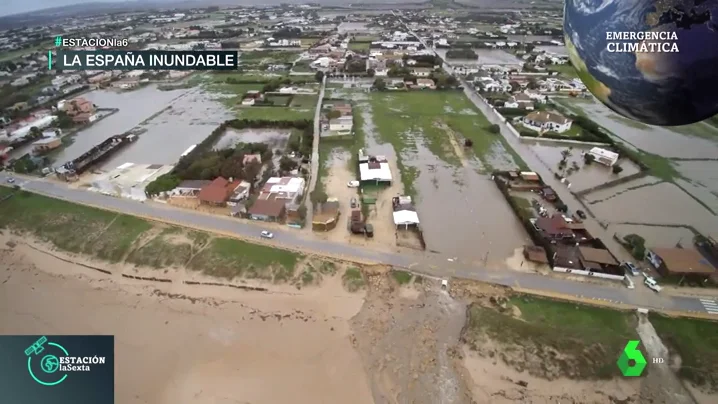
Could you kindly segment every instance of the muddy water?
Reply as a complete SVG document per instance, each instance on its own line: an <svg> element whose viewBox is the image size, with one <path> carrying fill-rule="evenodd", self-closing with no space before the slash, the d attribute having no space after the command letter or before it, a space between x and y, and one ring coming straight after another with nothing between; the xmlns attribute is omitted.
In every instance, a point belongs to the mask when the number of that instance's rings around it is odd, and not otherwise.
<svg viewBox="0 0 718 404"><path fill-rule="evenodd" d="M134 91L119 93L108 91L93 91L83 96L101 108L119 108L119 111L76 135L73 144L59 153L55 160L57 165L78 157L95 145L113 135L120 134L140 125L147 130L136 142L126 147L102 164L102 168L112 168L127 162L142 164L171 164L176 162L181 154L189 147L202 141L222 122L231 118L231 114L219 103L211 100L209 95L198 89L167 91L158 91L154 85Z"/></svg>
<svg viewBox="0 0 718 404"><path fill-rule="evenodd" d="M599 125L604 127L632 145L644 151L666 157L685 158L694 159L698 158L709 159L718 157L718 130L715 130L714 138L710 139L687 135L680 131L687 131L687 128L671 128L651 126L631 121L630 122L611 111L604 105L596 101L590 102L575 102L573 106L581 109ZM704 128L707 134L711 128Z"/></svg>
<svg viewBox="0 0 718 404"><path fill-rule="evenodd" d="M568 55L567 50L565 46L537 46L536 49L549 53L554 54L567 56Z"/></svg>
<svg viewBox="0 0 718 404"><path fill-rule="evenodd" d="M634 163L627 159L620 159L618 163L624 170L618 174L612 174L611 168L597 163L586 165L583 160L582 153L587 152L593 146L567 145L537 141L527 141L525 142L552 171L567 176L572 186L571 190L575 192L587 189L628 176L633 175L640 172L640 168ZM562 152L570 149L571 153L567 160L566 170L559 170L558 165L562 158ZM573 167L578 167L578 170L570 169Z"/></svg>
<svg viewBox="0 0 718 404"><path fill-rule="evenodd" d="M480 175L470 163L463 167L455 167L444 162L428 150L421 138L416 138L416 151L402 153L402 159L407 166L416 167L420 172L414 184L419 194L417 208L428 249L452 257L490 267L500 267L506 258L512 255L514 250L528 241L526 234L498 189L488 175Z"/></svg>

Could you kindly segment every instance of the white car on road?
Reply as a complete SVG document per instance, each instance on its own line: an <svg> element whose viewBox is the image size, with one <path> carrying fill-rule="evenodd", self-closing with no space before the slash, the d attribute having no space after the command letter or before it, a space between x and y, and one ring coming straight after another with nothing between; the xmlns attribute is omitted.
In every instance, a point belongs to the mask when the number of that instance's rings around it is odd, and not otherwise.
<svg viewBox="0 0 718 404"><path fill-rule="evenodd" d="M263 238L269 239L273 239L274 237L273 233L270 232L265 230L260 233L260 236Z"/></svg>
<svg viewBox="0 0 718 404"><path fill-rule="evenodd" d="M347 187L351 188L355 188L359 187L360 183L361 182L354 180L356 181L350 181L347 183Z"/></svg>
<svg viewBox="0 0 718 404"><path fill-rule="evenodd" d="M650 276L644 272L643 275L645 279L644 284L650 289L658 293L662 290L662 288L653 277Z"/></svg>

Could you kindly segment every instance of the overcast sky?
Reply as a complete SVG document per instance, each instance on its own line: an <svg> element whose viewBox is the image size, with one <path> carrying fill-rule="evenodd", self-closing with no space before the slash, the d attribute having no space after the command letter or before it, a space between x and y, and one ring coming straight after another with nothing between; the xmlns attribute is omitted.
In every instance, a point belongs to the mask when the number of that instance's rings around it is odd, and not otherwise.
<svg viewBox="0 0 718 404"><path fill-rule="evenodd" d="M80 3L99 2L112 2L118 0L0 0L1 5L0 8L0 15L8 15L54 7L58 7Z"/></svg>

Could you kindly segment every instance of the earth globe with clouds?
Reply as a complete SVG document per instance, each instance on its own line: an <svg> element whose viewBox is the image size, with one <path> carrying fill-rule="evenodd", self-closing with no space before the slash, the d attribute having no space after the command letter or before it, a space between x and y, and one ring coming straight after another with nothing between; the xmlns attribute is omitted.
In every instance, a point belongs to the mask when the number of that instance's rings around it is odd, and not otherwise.
<svg viewBox="0 0 718 404"><path fill-rule="evenodd" d="M593 95L614 111L626 117L651 125L674 126L694 123L718 115L718 0L565 0L564 21L565 40L569 56L581 79ZM607 32L655 32L668 31L670 37L675 33L676 41L667 41L676 44L679 52L629 53L608 52L607 43L624 41L607 40Z"/></svg>

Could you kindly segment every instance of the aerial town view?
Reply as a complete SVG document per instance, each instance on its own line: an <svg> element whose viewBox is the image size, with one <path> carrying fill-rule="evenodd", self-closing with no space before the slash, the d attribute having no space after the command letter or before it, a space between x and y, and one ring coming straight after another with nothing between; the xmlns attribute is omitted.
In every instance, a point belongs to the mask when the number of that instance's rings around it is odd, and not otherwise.
<svg viewBox="0 0 718 404"><path fill-rule="evenodd" d="M142 1L39 0L0 6L0 353L5 335L114 335L114 400L118 403L253 403L397 403L716 403L718 392L718 115L681 126L655 126L633 117L644 115L600 94L621 97L628 92L602 82L582 55L582 31L568 27L563 11L583 6L579 0L390 0L372 3L328 2ZM70 50L237 52L239 65L233 70L57 69L61 38L81 39ZM718 3L689 1L693 15L718 32ZM18 403L26 402L20 387L5 380L0 385ZM637 357L623 360L630 341L639 341ZM606 1L585 8L618 7Z"/></svg>

